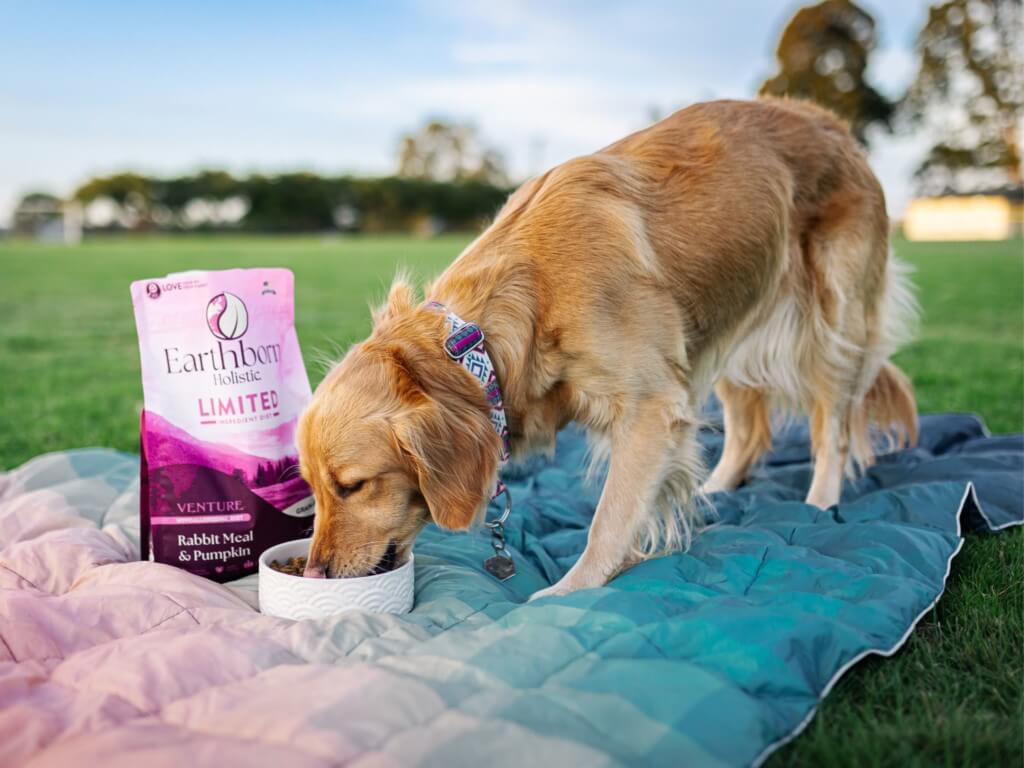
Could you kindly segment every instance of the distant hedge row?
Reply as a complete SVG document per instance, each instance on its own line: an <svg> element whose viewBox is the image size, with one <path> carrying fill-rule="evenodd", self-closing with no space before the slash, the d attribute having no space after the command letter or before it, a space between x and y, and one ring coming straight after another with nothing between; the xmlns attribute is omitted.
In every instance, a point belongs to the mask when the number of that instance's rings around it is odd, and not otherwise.
<svg viewBox="0 0 1024 768"><path fill-rule="evenodd" d="M114 209L114 217L100 227L140 229L237 229L272 232L321 231L338 229L361 231L406 231L422 227L451 230L477 228L496 213L511 190L480 181L443 182L397 177L364 178L344 176L326 177L310 173L293 173L239 177L220 171L205 171L194 175L171 178L158 178L129 173L93 179L77 189L73 197L87 207L101 200Z"/></svg>

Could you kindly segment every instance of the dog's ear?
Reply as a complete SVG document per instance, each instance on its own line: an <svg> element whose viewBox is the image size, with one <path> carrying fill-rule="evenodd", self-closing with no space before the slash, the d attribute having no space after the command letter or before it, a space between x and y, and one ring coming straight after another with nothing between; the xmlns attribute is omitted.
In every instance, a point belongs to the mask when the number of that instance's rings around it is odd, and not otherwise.
<svg viewBox="0 0 1024 768"><path fill-rule="evenodd" d="M476 411L460 414L449 411L437 401L432 398L399 420L396 432L403 451L408 458L434 523L448 530L467 530L472 526L483 509L497 468L499 446L498 439L487 418Z"/></svg>
<svg viewBox="0 0 1024 768"><path fill-rule="evenodd" d="M392 283L387 300L384 304L372 310L372 317L374 328L384 320L410 312L414 307L416 302L414 289L405 274L398 274Z"/></svg>
<svg viewBox="0 0 1024 768"><path fill-rule="evenodd" d="M392 348L393 373L398 379L396 388L406 407L393 421L396 439L403 454L407 459L435 523L449 530L465 530L471 527L483 509L497 469L500 441L491 424L486 401L478 384L438 352L437 360Z"/></svg>

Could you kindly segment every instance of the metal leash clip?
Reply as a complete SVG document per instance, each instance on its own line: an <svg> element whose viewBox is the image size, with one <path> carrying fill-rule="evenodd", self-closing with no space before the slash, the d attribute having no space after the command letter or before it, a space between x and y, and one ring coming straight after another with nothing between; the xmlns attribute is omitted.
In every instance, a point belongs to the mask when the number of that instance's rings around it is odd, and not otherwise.
<svg viewBox="0 0 1024 768"><path fill-rule="evenodd" d="M512 507L512 501L510 492L507 487L502 486L502 492L506 499L505 508L502 514L497 520L490 522L485 522L485 526L491 530L491 544L495 554L485 560L483 564L486 570L496 579L503 582L514 576L516 572L515 565L505 540L504 525L510 515Z"/></svg>

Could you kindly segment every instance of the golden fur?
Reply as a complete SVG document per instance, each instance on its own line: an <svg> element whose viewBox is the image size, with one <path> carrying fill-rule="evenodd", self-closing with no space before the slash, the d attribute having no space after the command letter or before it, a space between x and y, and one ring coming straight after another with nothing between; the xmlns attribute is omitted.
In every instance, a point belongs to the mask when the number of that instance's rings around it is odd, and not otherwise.
<svg viewBox="0 0 1024 768"><path fill-rule="evenodd" d="M913 317L913 301L903 273L888 255L888 223L881 188L848 130L829 112L805 103L717 101L689 107L592 155L570 160L517 189L492 223L425 292L484 329L504 397L515 454L553 448L556 432L571 420L585 425L610 467L584 553L567 575L543 595L599 585L639 557L687 544L698 519L693 505L703 475L696 440L701 404L714 386L723 403L726 435L723 457L703 487L707 492L734 488L771 442L770 412L775 405L802 409L811 416L815 471L807 501L825 507L837 502L844 470L872 461L869 421L915 440L916 410L909 382L888 360ZM417 302L409 285L397 281L367 340L353 347L323 381L299 426L300 465L319 502L310 567L333 576L367 572L393 541L403 556L428 518L450 529L467 529L479 520L496 468L497 444L480 384L443 354L443 315Z"/></svg>

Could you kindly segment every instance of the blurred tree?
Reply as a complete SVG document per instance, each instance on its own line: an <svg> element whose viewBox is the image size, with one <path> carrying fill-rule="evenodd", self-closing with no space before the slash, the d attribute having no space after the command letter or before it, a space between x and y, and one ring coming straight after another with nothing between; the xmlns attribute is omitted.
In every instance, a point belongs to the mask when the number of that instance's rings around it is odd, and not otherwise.
<svg viewBox="0 0 1024 768"><path fill-rule="evenodd" d="M245 188L250 208L244 220L244 227L251 229L269 231L324 231L334 229L333 211L336 205L337 192L332 180L307 172L300 172L270 176L254 175L245 182Z"/></svg>
<svg viewBox="0 0 1024 768"><path fill-rule="evenodd" d="M243 191L241 183L227 172L214 170L204 170L192 176L184 176L155 182L156 194L163 204L176 211L180 211L190 202L197 199L223 201L239 195Z"/></svg>
<svg viewBox="0 0 1024 768"><path fill-rule="evenodd" d="M866 143L866 131L871 124L879 124L889 129L894 105L867 82L865 75L870 55L876 46L875 21L869 13L849 0L825 0L818 4L800 9L786 25L776 51L780 72L764 82L759 91L759 95L790 96L812 100L831 109L849 122L852 132L861 143Z"/></svg>
<svg viewBox="0 0 1024 768"><path fill-rule="evenodd" d="M400 145L398 163L398 176L406 178L439 181L481 181L500 186L506 185L508 180L503 156L495 149L484 146L475 128L468 124L449 123L435 119L427 122L419 131L403 136Z"/></svg>
<svg viewBox="0 0 1024 768"><path fill-rule="evenodd" d="M914 46L919 58L918 72L901 108L913 125L927 129L937 140L915 174L921 194L936 194L948 191L961 192L1021 183L1021 156L1018 125L1024 114L1024 72L1022 58L1022 0L950 0L933 5Z"/></svg>
<svg viewBox="0 0 1024 768"><path fill-rule="evenodd" d="M125 173L91 179L76 190L72 198L86 206L99 200L112 207L109 226L116 228L182 227L189 228L230 225L243 215L247 207L244 184L225 172L210 170L191 175L165 179L142 176L134 173ZM197 204L210 210L203 221L198 223L188 215ZM242 208L234 220L225 214Z"/></svg>
<svg viewBox="0 0 1024 768"><path fill-rule="evenodd" d="M326 231L333 230L408 231L424 220L435 220L442 229L476 229L503 204L509 189L479 179L445 182L416 178L385 177L379 178L327 177L311 173L287 173L271 176L259 175L237 178L223 171L207 170L193 175L169 178L146 177L129 173L89 180L75 192L74 198L86 206L98 201L114 209L105 221L95 216L91 226L106 229L136 228L150 226L166 230L218 230L243 228L258 231Z"/></svg>
<svg viewBox="0 0 1024 768"><path fill-rule="evenodd" d="M153 222L154 202L157 196L153 181L149 178L133 173L122 173L107 177L93 179L77 189L73 195L74 199L86 205L95 200L106 197L121 210L123 220L132 228L148 228Z"/></svg>

